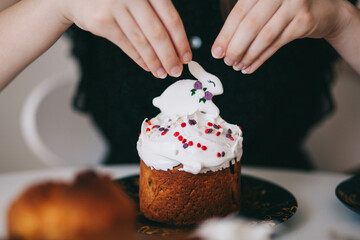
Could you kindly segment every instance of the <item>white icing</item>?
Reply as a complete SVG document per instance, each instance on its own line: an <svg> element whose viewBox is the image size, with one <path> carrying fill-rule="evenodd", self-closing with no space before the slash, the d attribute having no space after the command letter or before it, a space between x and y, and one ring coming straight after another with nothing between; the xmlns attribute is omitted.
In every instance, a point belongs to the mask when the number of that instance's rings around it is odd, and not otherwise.
<svg viewBox="0 0 360 240"><path fill-rule="evenodd" d="M195 174L221 170L230 166L230 162L240 161L242 154L242 131L237 125L226 123L219 115L219 108L210 100L198 102L203 96L205 91L210 91L213 95L217 95L223 92L222 84L218 78L204 71L199 64L192 62L189 65L191 73L200 80L203 86L191 95L196 80L180 80L168 87L160 97L155 98L153 102L161 111L159 115L149 121L145 120L141 127L141 133L137 146L140 157L146 165L158 170L169 170L182 163L183 167L179 170ZM180 136L187 141L179 141ZM213 83L208 82L207 80L213 81ZM202 147L197 147L199 143ZM204 87L208 89L203 90Z"/></svg>

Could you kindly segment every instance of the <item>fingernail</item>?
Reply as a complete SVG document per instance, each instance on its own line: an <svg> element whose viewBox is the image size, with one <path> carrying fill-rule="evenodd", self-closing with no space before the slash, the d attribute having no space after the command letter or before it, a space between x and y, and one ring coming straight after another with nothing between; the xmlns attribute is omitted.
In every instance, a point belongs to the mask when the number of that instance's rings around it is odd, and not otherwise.
<svg viewBox="0 0 360 240"><path fill-rule="evenodd" d="M244 73L242 74L248 74L250 72L251 68L251 66L248 67L240 72Z"/></svg>
<svg viewBox="0 0 360 240"><path fill-rule="evenodd" d="M172 68L171 71L171 75L175 77L179 77L181 74L181 68L178 66L176 66Z"/></svg>
<svg viewBox="0 0 360 240"><path fill-rule="evenodd" d="M222 47L218 46L217 48L216 46L212 52L212 56L215 58L219 58L223 57L224 52Z"/></svg>
<svg viewBox="0 0 360 240"><path fill-rule="evenodd" d="M165 70L161 67L161 68L158 69L156 73L157 73L158 76L162 79L166 78L167 76L167 74Z"/></svg>
<svg viewBox="0 0 360 240"><path fill-rule="evenodd" d="M238 64L233 66L233 69L236 71L240 71L243 67L244 65L241 63Z"/></svg>
<svg viewBox="0 0 360 240"><path fill-rule="evenodd" d="M227 57L225 57L224 61L226 65L231 66L234 64L234 61Z"/></svg>
<svg viewBox="0 0 360 240"><path fill-rule="evenodd" d="M184 63L189 63L191 60L191 54L188 52L186 52L183 56L182 60L183 60Z"/></svg>

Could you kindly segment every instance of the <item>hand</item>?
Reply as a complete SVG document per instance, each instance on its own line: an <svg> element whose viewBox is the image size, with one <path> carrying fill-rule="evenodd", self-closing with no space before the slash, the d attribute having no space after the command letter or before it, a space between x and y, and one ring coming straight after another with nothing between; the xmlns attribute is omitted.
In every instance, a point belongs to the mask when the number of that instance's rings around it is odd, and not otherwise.
<svg viewBox="0 0 360 240"><path fill-rule="evenodd" d="M192 57L190 48L182 22L178 13L170 0L67 0L59 0L64 1L63 8L63 15L69 21L74 23L79 27L94 34L108 39L119 47L142 68L147 71L151 71L155 77L164 78L168 75L179 77L183 68L183 63L188 63Z"/></svg>
<svg viewBox="0 0 360 240"><path fill-rule="evenodd" d="M282 46L296 39L308 37L315 38L330 38L336 34L348 20L344 16L340 10L345 1L343 0L239 0L230 13L220 33L214 43L212 49L212 53L215 58L223 58L226 64L233 67L237 71L242 70L243 73L252 73L257 69Z"/></svg>

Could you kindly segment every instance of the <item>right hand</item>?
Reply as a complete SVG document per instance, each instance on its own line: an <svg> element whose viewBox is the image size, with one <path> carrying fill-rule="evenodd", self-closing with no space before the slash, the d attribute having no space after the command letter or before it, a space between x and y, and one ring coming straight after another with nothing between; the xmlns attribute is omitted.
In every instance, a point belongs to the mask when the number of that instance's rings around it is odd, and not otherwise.
<svg viewBox="0 0 360 240"><path fill-rule="evenodd" d="M154 76L158 78L165 78L168 74L175 77L179 77L183 69L183 64L191 61L192 55L191 51L181 18L170 0L59 0L63 2L62 13L66 20L76 24L80 28L107 39L114 43L120 48L141 67L147 71L151 71Z"/></svg>

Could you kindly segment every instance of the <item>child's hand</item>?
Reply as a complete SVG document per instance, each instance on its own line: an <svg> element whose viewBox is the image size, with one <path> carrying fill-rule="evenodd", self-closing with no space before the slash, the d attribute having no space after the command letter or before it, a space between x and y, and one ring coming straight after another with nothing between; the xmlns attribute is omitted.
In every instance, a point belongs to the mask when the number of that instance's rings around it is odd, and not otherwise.
<svg viewBox="0 0 360 240"><path fill-rule="evenodd" d="M152 72L155 77L164 78L169 74L176 77L180 75L183 68L182 64L190 61L192 57L190 48L182 21L178 13L170 0L68 0L59 0L64 1L63 8L63 14L67 20L74 23L81 28L94 34L106 38L118 46L131 58L140 66L144 69Z"/></svg>
<svg viewBox="0 0 360 240"><path fill-rule="evenodd" d="M346 1L340 0L239 0L229 15L223 27L212 48L212 53L215 58L224 58L225 63L230 66L233 66L235 70L243 70L244 73L252 73L257 69L280 48L291 41L300 38L310 37L315 38L326 38L335 35L346 23L349 20L343 17L348 14L342 12L343 6Z"/></svg>

